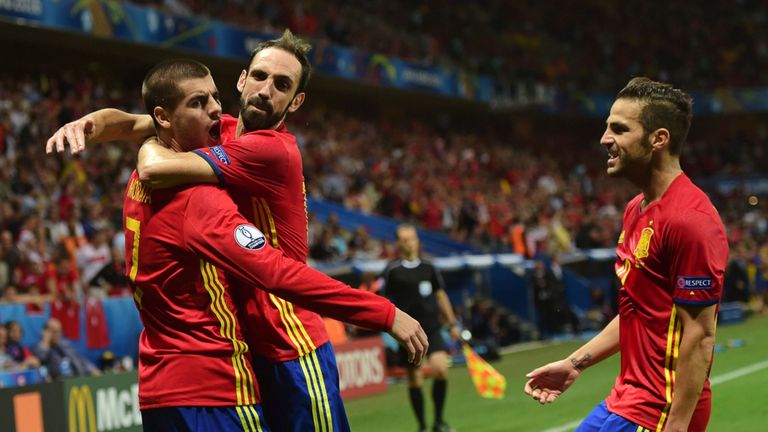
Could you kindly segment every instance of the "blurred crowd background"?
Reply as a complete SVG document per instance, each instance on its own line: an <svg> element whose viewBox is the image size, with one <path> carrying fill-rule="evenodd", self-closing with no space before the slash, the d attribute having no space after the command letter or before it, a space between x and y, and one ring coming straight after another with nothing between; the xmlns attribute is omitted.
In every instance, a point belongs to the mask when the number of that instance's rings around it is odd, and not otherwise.
<svg viewBox="0 0 768 432"><path fill-rule="evenodd" d="M413 113L398 100L390 103L403 112L397 116L321 97L287 119L288 129L296 135L302 151L308 196L343 204L346 208L414 223L422 230L441 232L482 252L511 252L547 264L531 274L531 287L557 284L557 258L576 249L611 248L616 242L625 203L638 192L625 182L604 175L606 155L598 142L604 127L603 119L515 112L468 118L439 112ZM153 0L137 1L180 14L201 14L260 31L278 31L286 26L320 44L332 43L436 65L492 75L503 82L521 82L563 89L617 92L631 76L647 75L690 90L766 85L763 72L768 64L768 17L757 1L715 2L703 9L669 5L672 11L658 16L653 2L557 2L558 14L551 14L552 2L459 2L447 7L438 1L243 1ZM106 65L96 73L86 68L0 72L0 302L26 303L30 311L41 310L45 302L85 305L89 298L132 295L123 275L124 247L121 219L124 186L136 162L136 148L121 142L89 146L84 155L44 155L45 140L60 126L99 108L110 107L142 113L138 76L112 75ZM758 178L768 173L768 126L759 114L695 118L682 160L687 174L706 187L707 180L722 178ZM707 189L724 220L731 248L726 295L729 300L759 302L768 282L768 198L737 187L724 194L713 187ZM316 263L395 258L396 251L392 243L370 236L365 226L345 231L334 218L321 223L310 214L310 259ZM461 318L477 337L489 337L499 346L524 338L516 317L481 296L457 308ZM598 323L611 316L610 300L595 292ZM653 33L639 26L651 16L663 21ZM230 93L225 99L226 111L236 116L236 98ZM226 96L231 83L218 83ZM0 347L7 336L0 332Z"/></svg>

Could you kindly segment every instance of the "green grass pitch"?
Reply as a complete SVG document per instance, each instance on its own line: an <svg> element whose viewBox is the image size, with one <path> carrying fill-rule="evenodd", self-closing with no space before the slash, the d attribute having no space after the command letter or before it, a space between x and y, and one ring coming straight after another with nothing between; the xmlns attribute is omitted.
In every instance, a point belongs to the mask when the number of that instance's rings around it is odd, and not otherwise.
<svg viewBox="0 0 768 432"><path fill-rule="evenodd" d="M525 395L522 390L527 372L534 368L569 354L582 342L565 342L509 353L493 364L508 380L507 394L503 400L489 400L479 397L473 387L466 368L462 366L450 368L446 420L459 432L566 432L576 427L565 427L579 421L601 400L606 397L611 388L619 367L618 355L586 371L568 391L554 404L542 406ZM768 430L768 330L768 316L753 316L740 324L723 325L718 328L717 343L727 345L729 340L740 339L744 341L744 347L730 347L716 354L711 376L713 384L713 410L708 430L734 432ZM399 383L389 387L385 394L349 401L346 406L352 430L356 432L401 432L418 431L409 403L405 383ZM432 410L430 393L431 382L427 381L424 388L428 424L432 425Z"/></svg>

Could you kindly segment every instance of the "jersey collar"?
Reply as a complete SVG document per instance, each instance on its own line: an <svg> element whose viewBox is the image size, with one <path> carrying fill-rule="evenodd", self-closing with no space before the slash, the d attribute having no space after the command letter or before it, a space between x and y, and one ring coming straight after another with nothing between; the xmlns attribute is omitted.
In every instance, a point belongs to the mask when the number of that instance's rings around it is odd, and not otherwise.
<svg viewBox="0 0 768 432"><path fill-rule="evenodd" d="M417 267L421 264L421 260L418 258L416 259L411 261L403 259L402 262L403 267L410 269L416 268Z"/></svg>

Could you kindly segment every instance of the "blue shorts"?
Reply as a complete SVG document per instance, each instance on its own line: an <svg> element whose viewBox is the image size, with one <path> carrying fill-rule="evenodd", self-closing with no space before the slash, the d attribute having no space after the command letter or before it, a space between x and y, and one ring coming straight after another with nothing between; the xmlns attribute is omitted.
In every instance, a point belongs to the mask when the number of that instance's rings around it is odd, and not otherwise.
<svg viewBox="0 0 768 432"><path fill-rule="evenodd" d="M313 351L298 359L284 362L272 363L263 358L256 357L253 362L254 368L261 390L262 406L267 422L275 431L286 432L348 432L350 429L339 389L339 377L334 353L330 343L325 343Z"/></svg>
<svg viewBox="0 0 768 432"><path fill-rule="evenodd" d="M225 407L172 407L141 410L143 427L144 432L195 432L199 431L212 432L216 431L269 432L270 429L265 422L261 407L257 405Z"/></svg>
<svg viewBox="0 0 768 432"><path fill-rule="evenodd" d="M608 411L605 401L601 401L584 420L574 432L651 432L650 430L632 422L618 415L612 413Z"/></svg>

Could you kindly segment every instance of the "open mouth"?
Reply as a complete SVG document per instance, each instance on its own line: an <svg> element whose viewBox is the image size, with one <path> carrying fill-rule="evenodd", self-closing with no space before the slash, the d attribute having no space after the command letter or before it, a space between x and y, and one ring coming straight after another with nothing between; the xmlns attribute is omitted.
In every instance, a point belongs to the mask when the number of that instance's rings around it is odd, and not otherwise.
<svg viewBox="0 0 768 432"><path fill-rule="evenodd" d="M214 140L218 140L220 139L221 131L221 121L217 121L210 127L208 132L210 137Z"/></svg>

